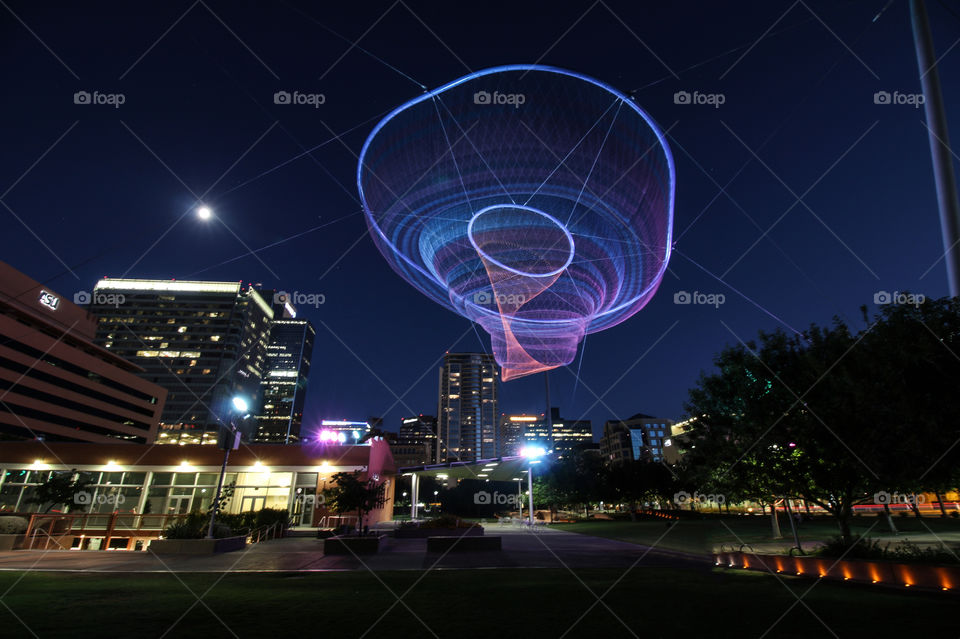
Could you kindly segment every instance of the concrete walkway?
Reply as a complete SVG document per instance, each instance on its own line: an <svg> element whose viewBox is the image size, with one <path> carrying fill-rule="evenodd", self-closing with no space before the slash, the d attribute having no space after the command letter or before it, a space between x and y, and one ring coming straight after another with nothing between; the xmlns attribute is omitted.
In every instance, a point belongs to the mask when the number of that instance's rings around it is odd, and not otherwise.
<svg viewBox="0 0 960 639"><path fill-rule="evenodd" d="M375 555L347 556L339 555L323 556L323 541L304 537L291 537L248 546L246 550L210 556L157 555L151 552L44 550L0 552L0 570L107 572L291 572L366 570L476 569L517 567L569 569L667 566L709 570L712 565L711 557L657 549L635 544L546 528L532 529L490 526L486 531L487 536L502 536L502 551L426 553L426 539L382 539L379 553Z"/></svg>

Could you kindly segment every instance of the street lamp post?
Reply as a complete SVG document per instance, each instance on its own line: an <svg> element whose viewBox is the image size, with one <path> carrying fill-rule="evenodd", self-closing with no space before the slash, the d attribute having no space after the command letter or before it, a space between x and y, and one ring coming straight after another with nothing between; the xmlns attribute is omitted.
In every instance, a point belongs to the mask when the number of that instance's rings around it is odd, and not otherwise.
<svg viewBox="0 0 960 639"><path fill-rule="evenodd" d="M206 539L214 539L214 531L215 519L217 514L230 451L234 446L237 440L236 435L238 430L235 424L234 415L239 414L246 416L248 408L247 402L242 397L234 397L232 401L235 412L232 414L229 426L231 437L224 440L224 456L217 487L211 510L211 514Z"/></svg>
<svg viewBox="0 0 960 639"><path fill-rule="evenodd" d="M529 501L528 505L529 517L529 522L532 527L534 523L534 506L532 481L533 469L533 464L539 463L539 458L546 454L546 449L541 446L528 446L521 449L520 455L529 460L528 469L528 487ZM521 511L521 520L522 518L522 509Z"/></svg>

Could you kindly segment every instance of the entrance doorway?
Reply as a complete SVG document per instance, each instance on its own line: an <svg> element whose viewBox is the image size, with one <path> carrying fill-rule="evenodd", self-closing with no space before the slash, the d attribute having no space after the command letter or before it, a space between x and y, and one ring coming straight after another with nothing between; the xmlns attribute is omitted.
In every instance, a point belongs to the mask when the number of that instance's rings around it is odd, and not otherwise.
<svg viewBox="0 0 960 639"><path fill-rule="evenodd" d="M266 496L243 496L241 503L241 512L247 512L252 511L256 512L263 509L265 506L266 500Z"/></svg>
<svg viewBox="0 0 960 639"><path fill-rule="evenodd" d="M192 500L192 496L172 496L168 498L166 513L169 514L187 514L190 512Z"/></svg>

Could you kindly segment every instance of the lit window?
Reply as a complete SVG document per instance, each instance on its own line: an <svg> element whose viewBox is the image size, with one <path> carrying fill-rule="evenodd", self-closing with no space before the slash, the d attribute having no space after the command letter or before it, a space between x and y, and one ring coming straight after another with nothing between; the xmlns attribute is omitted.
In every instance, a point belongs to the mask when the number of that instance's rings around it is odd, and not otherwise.
<svg viewBox="0 0 960 639"><path fill-rule="evenodd" d="M159 357L164 357L173 358L181 356L179 351L159 351Z"/></svg>
<svg viewBox="0 0 960 639"><path fill-rule="evenodd" d="M159 353L155 350L141 350L136 352L136 357L158 357Z"/></svg>
<svg viewBox="0 0 960 639"><path fill-rule="evenodd" d="M214 342L219 342L221 338L221 336L219 335L214 335L210 337L210 340Z"/></svg>
<svg viewBox="0 0 960 639"><path fill-rule="evenodd" d="M178 333L184 333L187 331L187 327L185 326L180 326L178 329Z"/></svg>

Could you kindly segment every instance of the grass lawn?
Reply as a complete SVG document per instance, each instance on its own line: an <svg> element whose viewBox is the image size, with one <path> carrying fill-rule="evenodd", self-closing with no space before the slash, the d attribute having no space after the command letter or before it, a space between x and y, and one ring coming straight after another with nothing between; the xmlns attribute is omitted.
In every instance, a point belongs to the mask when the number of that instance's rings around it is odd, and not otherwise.
<svg viewBox="0 0 960 639"><path fill-rule="evenodd" d="M440 636L459 639L501 637L559 637L586 613L567 637L726 637L760 637L775 624L768 637L884 636L903 636L921 629L928 636L956 636L956 597L940 593L905 593L784 576L782 584L774 576L760 573L639 568L630 571L603 600L614 613L599 605L587 612L594 599L584 585L601 594L624 574L619 570L583 570L574 575L563 569L516 569L420 572L273 574L173 574L135 575L75 573L0 573L0 631L5 639L20 637L256 637L303 636L395 638ZM401 604L389 609L396 600L387 588L400 595L412 587ZM204 597L202 605L197 600L188 589ZM791 605L808 590L801 604Z"/></svg>
<svg viewBox="0 0 960 639"><path fill-rule="evenodd" d="M563 530L664 548L697 553L708 553L722 544L773 544L771 521L769 516L709 516L704 519L685 519L677 521L669 532L667 523L662 520L630 522L626 521L595 521L567 524L553 524L555 528ZM933 539L930 530L952 546L960 539L960 520L925 517L922 521L912 517L894 517L895 525L901 533L895 537L891 536L884 522L873 516L854 517L852 528L854 533L869 533L869 537L879 537L896 541L907 539L915 540L923 538ZM839 533L832 517L815 517L812 521L802 522L799 532L802 541L825 541ZM781 515L780 524L783 539L776 542L786 551L794 544L789 522Z"/></svg>

